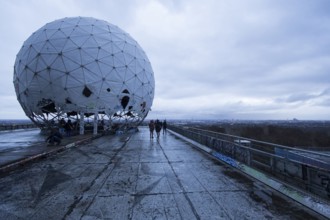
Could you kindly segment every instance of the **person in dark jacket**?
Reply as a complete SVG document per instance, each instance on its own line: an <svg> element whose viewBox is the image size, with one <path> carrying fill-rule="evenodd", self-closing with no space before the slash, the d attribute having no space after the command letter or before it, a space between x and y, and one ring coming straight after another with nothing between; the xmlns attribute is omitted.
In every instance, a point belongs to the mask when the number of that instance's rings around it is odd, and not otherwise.
<svg viewBox="0 0 330 220"><path fill-rule="evenodd" d="M162 124L163 134L167 133L166 132L167 126L167 123L165 119Z"/></svg>
<svg viewBox="0 0 330 220"><path fill-rule="evenodd" d="M148 127L149 125L150 134L150 138L153 138L154 128L155 130L155 124L153 120L150 121Z"/></svg>
<svg viewBox="0 0 330 220"><path fill-rule="evenodd" d="M162 129L162 123L157 119L155 124L155 128L157 136L157 138L159 138L161 129Z"/></svg>

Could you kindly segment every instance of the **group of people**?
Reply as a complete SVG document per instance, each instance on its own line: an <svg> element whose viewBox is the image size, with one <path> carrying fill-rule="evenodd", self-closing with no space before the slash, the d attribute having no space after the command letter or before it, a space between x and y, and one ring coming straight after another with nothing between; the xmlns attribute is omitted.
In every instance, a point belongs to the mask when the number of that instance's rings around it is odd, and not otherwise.
<svg viewBox="0 0 330 220"><path fill-rule="evenodd" d="M165 119L163 122L162 122L157 119L156 121L152 120L150 120L149 124L148 124L150 132L150 138L154 138L154 131L156 131L157 138L161 137L160 136L161 129L162 131L163 129L163 134L165 134L167 127L167 123Z"/></svg>
<svg viewBox="0 0 330 220"><path fill-rule="evenodd" d="M66 122L64 118L62 118L59 122L58 127L60 128L52 128L49 135L46 139L46 142L51 145L57 144L55 145L60 145L64 135L67 137L69 137L73 134L71 134L74 127L74 126L69 118Z"/></svg>

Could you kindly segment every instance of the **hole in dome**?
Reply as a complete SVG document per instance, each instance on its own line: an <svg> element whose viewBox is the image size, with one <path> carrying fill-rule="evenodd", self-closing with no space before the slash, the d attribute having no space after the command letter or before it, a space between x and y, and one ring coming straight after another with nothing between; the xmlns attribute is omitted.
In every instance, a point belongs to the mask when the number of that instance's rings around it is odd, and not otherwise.
<svg viewBox="0 0 330 220"><path fill-rule="evenodd" d="M122 104L123 109L125 109L129 102L129 98L130 99L128 96L124 96L121 101L121 106Z"/></svg>
<svg viewBox="0 0 330 220"><path fill-rule="evenodd" d="M109 88L106 89L108 93L109 92L112 90Z"/></svg>
<svg viewBox="0 0 330 220"><path fill-rule="evenodd" d="M129 106L129 108L127 109L132 110L133 106Z"/></svg>
<svg viewBox="0 0 330 220"><path fill-rule="evenodd" d="M83 92L82 90L82 94L86 97L90 97L92 93L92 91L86 86L85 85Z"/></svg>
<svg viewBox="0 0 330 220"><path fill-rule="evenodd" d="M72 104L71 100L68 98L65 99L66 104Z"/></svg>
<svg viewBox="0 0 330 220"><path fill-rule="evenodd" d="M53 100L49 99L44 99L44 98L38 102L37 106L41 109L43 113L52 113L56 112L55 104Z"/></svg>
<svg viewBox="0 0 330 220"><path fill-rule="evenodd" d="M130 94L128 90L126 89L122 91L122 93L129 94Z"/></svg>

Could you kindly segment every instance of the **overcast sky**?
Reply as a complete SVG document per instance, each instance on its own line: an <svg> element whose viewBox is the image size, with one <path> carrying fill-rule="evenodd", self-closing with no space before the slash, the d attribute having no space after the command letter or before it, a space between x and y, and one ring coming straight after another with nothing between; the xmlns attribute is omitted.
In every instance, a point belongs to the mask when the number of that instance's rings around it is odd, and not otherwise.
<svg viewBox="0 0 330 220"><path fill-rule="evenodd" d="M101 19L116 25L131 35L145 51L153 67L156 83L154 103L148 118L219 119L273 119L330 120L330 0L324 0L162 0L28 0L0 0L0 25L1 29L0 68L1 73L0 88L0 119L22 119L26 117L17 100L13 84L13 67L16 55L25 40L35 31L47 23L64 17L85 16Z"/></svg>

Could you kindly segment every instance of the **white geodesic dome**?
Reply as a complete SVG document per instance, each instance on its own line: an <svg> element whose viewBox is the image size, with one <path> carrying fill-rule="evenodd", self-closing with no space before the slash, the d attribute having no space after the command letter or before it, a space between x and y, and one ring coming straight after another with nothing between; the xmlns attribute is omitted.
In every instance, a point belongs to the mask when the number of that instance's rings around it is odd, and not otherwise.
<svg viewBox="0 0 330 220"><path fill-rule="evenodd" d="M155 82L152 67L144 51L130 35L119 28L105 21L86 17L73 17L56 20L45 25L31 35L25 42L17 55L14 67L14 84L18 100L27 116L35 123L41 125L63 117L86 115L100 115L111 121L122 121L135 124L141 123L148 113L153 102Z"/></svg>

